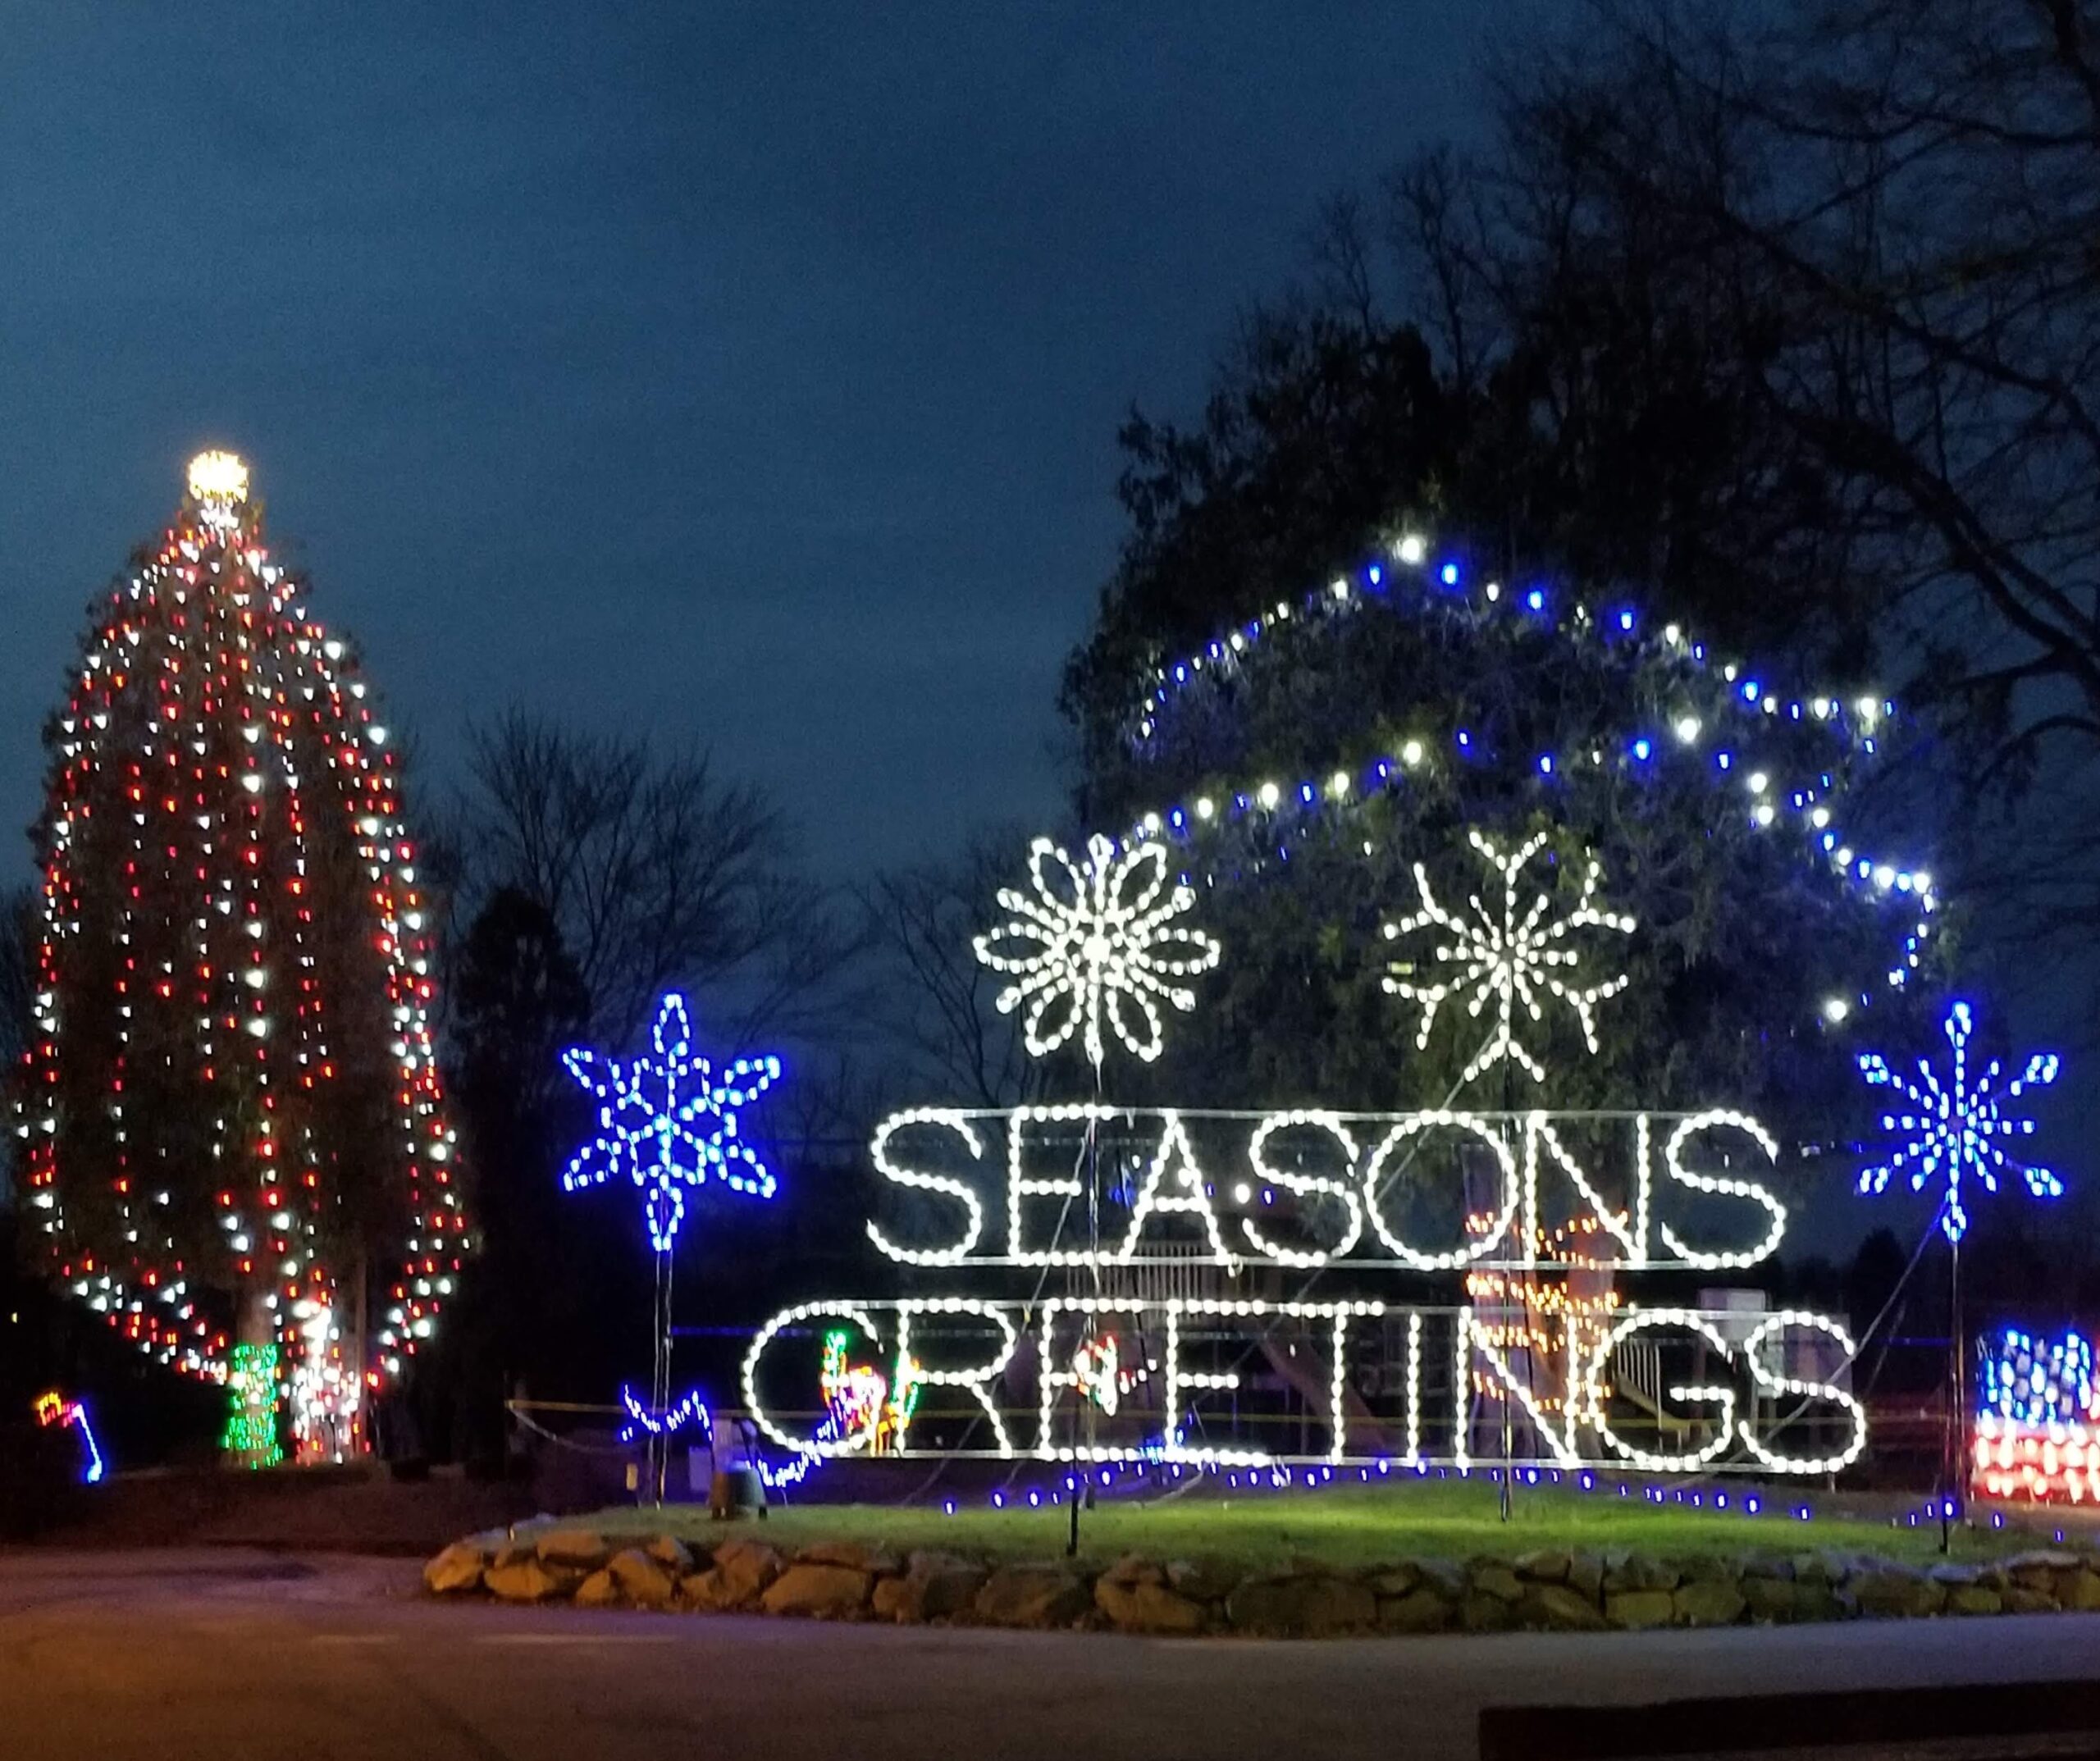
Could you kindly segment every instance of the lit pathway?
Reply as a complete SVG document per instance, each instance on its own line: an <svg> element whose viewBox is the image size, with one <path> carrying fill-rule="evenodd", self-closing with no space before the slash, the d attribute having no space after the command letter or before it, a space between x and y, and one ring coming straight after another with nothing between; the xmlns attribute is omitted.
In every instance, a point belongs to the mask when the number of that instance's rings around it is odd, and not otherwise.
<svg viewBox="0 0 2100 1761"><path fill-rule="evenodd" d="M1014 1757L1472 1756L1477 1710L1491 1703L1657 1699L1792 1690L2100 1676L2100 1617L2043 1617L1627 1636L1542 1636L1295 1644L1150 1640L431 1604L416 1596L409 1563L194 1553L0 1555L0 1752L89 1760L175 1756L543 1760L674 1755L887 1758Z"/></svg>

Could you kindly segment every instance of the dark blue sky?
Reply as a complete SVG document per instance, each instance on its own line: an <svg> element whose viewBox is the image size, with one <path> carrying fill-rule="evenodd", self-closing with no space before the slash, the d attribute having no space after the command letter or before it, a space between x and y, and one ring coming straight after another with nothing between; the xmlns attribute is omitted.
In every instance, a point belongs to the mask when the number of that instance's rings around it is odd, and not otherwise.
<svg viewBox="0 0 2100 1761"><path fill-rule="evenodd" d="M317 613L357 632L393 714L445 773L468 720L518 700L595 724L695 737L776 790L833 875L945 844L972 822L1055 810L1056 677L1113 554L1116 424L1129 404L1189 415L1235 312L1291 274L1318 200L1436 135L1465 130L1486 7L1437 3L951 6L223 6L15 8L0 71L0 823L24 824L35 805L38 723L58 693L86 599L173 508L185 458L208 442L247 454L281 545L315 575Z"/></svg>
<svg viewBox="0 0 2100 1761"><path fill-rule="evenodd" d="M1157 3L630 6L374 0L327 7L106 2L8 9L0 102L0 877L25 876L42 718L59 696L87 600L172 510L189 454L221 443L249 456L281 547L314 573L317 614L358 634L393 716L446 777L469 719L522 701L591 724L695 738L774 788L832 878L947 846L973 823L1056 814L1058 664L1082 632L1116 542L1115 427L1130 404L1189 417L1235 313L1285 281L1319 202L1433 137L1470 130L1483 42L1555 14L1545 0L1157 0Z"/></svg>

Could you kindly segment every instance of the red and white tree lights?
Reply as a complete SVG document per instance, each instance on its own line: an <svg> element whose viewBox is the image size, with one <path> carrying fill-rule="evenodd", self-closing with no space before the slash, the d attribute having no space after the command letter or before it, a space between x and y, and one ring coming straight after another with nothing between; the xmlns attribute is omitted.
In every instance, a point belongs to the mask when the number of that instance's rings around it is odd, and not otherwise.
<svg viewBox="0 0 2100 1761"><path fill-rule="evenodd" d="M434 926L401 807L398 762L354 655L304 612L303 584L270 559L240 460L214 452L192 461L187 494L171 525L98 602L67 700L46 728L49 783L38 828L42 923L34 958L34 1030L19 1086L22 1184L65 1285L162 1362L223 1380L235 1342L275 1345L293 1444L302 1459L324 1459L357 1446L362 1404L429 1335L468 1244L429 1023Z"/></svg>

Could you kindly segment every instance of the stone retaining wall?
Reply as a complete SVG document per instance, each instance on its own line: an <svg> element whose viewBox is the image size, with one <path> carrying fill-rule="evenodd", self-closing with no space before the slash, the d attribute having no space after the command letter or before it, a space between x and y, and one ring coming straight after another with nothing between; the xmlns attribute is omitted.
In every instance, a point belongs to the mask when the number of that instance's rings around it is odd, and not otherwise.
<svg viewBox="0 0 2100 1761"><path fill-rule="evenodd" d="M472 1539L450 1545L424 1567L426 1587L441 1595L487 1594L502 1601L773 1614L820 1618L1170 1634L1230 1633L1301 1637L1532 1629L1586 1631L2100 1609L2100 1554L2038 1549L1984 1565L1944 1563L1924 1567L1828 1550L1664 1559L1635 1550L1539 1550L1510 1559L1408 1559L1350 1570L1308 1562L1248 1576L1201 1563L1125 1557L1104 1570L1057 1560L994 1565L963 1553L921 1550L902 1556L861 1543L832 1542L786 1551L747 1531L696 1544L664 1535L628 1541L569 1527L514 1539Z"/></svg>

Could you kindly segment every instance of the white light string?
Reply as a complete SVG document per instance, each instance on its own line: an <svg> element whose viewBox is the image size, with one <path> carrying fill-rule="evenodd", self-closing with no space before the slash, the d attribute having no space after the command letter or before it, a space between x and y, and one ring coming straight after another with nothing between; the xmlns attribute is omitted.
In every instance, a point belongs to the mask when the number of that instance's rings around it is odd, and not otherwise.
<svg viewBox="0 0 2100 1761"><path fill-rule="evenodd" d="M1717 737L1723 719L1815 727L1847 734L1868 757L1879 751L1878 730L1894 714L1893 703L1869 696L1848 703L1835 693L1783 701L1737 664L1710 661L1705 646L1670 623L1661 631L1659 652L1687 666L1716 672L1722 688L1703 714L1681 709L1664 728L1632 737L1621 750L1536 754L1530 762L1541 784L1582 765L1638 773L1659 763L1669 751L1711 749L1714 781L1740 787L1739 810L1755 828L1797 823L1812 855L1875 902L1911 900L1918 911L1887 981L1899 988L1919 967L1939 903L1929 873L1859 851L1833 822L1837 782L1825 771L1812 783L1789 789L1775 783L1771 766L1758 764ZM1189 842L1236 822L1259 820L1271 838L1285 827L1285 817L1355 806L1404 787L1409 776L1438 766L1444 742L1423 732L1390 752L1360 759L1295 784L1274 778L1213 787L1139 817L1123 842L1134 849L1166 837ZM1392 564L1377 563L1293 606L1288 601L1210 642L1203 650L1162 669L1134 724L1140 744L1158 734L1158 719L1177 696L1241 671L1262 635L1279 625L1394 604L1392 567L1426 577L1427 541L1411 537L1395 550ZM1553 597L1540 588L1518 596L1489 582L1477 616L1501 606L1514 616L1554 619ZM1632 639L1639 619L1623 609L1600 620L1578 603L1567 623L1574 631L1623 643ZM1447 562L1435 571L1445 591L1425 597L1425 607L1466 607L1461 565ZM1853 998L1833 995L1821 1005L1826 1020L1841 1022L1854 1008ZM1463 759L1478 756L1471 730L1451 729L1448 742Z"/></svg>
<svg viewBox="0 0 2100 1761"><path fill-rule="evenodd" d="M1168 886L1164 850L1153 845L1123 851L1098 833L1089 841L1084 867L1049 838L1034 839L1029 855L1033 896L1003 887L996 896L1011 917L1005 924L973 940L979 961L1014 979L994 999L1002 1014L1021 1010L1025 1046L1032 1056L1046 1056L1079 1033L1088 1060L1098 1072L1106 1057L1105 1025L1125 1049L1147 1062L1158 1058L1164 1044L1161 1001L1185 1014L1194 1007L1194 990L1176 981L1211 969L1218 962L1220 945L1205 933L1175 922L1194 907L1194 892L1184 883Z"/></svg>
<svg viewBox="0 0 2100 1761"><path fill-rule="evenodd" d="M851 1321L878 1347L886 1337L874 1312L894 1314L897 1358L919 1382L961 1389L987 1417L993 1448L915 1449L901 1431L891 1452L899 1456L1020 1458L1069 1464L1162 1462L1212 1468L1264 1467L1292 1461L1473 1468L1466 1440L1472 1377L1481 1366L1504 1398L1522 1407L1546 1452L1537 1462L1564 1470L1627 1467L1670 1475L1740 1470L1796 1477L1827 1476L1857 1460L1866 1444L1865 1407L1838 1381L1858 1350L1842 1324L1810 1312L1788 1309L1749 1316L1672 1307L1632 1312L1620 1317L1586 1353L1569 1340L1568 1400L1559 1423L1540 1404L1472 1307L1395 1309L1358 1298L1321 1302L1222 1298L1054 1298L1043 1303L956 1297L866 1303L843 1300L797 1303L771 1318L754 1338L742 1370L744 1407L763 1435L797 1457L823 1458L862 1451L865 1434L796 1435L765 1406L758 1385L760 1366L775 1341L815 1321ZM1326 1335L1328 1448L1316 1456L1188 1439L1191 1397L1238 1390L1237 1371L1194 1366L1184 1359L1191 1323L1258 1322L1264 1333L1280 1320L1319 1327ZM1103 1318L1125 1318L1160 1336L1163 1394L1157 1435L1107 1443L1060 1441L1057 1404L1067 1394L1085 1398L1084 1379L1058 1364L1057 1321L1077 1316L1091 1333ZM1623 1435L1610 1418L1609 1375L1618 1349L1640 1333L1689 1334L1718 1371L1738 1366L1754 1398L1746 1405L1734 1381L1671 1380L1660 1393L1709 1430L1699 1447L1669 1452ZM1350 1430L1347 1345L1353 1322L1405 1313L1401 1454L1359 1448ZM1423 1322L1431 1316L1450 1323L1453 1351L1447 1454L1424 1449ZM913 1346L913 1332L929 1318L988 1322L995 1332L983 1361L948 1369L927 1369ZM995 1396L1033 1311L1039 1362L1032 1446L1017 1441ZM1788 1453L1774 1442L1814 1402L1828 1405L1842 1429L1837 1445L1811 1454ZM1789 1375L1771 1360L1789 1332L1827 1338L1838 1361L1820 1376ZM1755 1320L1740 1342L1730 1342L1722 1326ZM1793 1409L1760 1417L1764 1406L1793 1398ZM1371 1424L1390 1422L1373 1410Z"/></svg>
<svg viewBox="0 0 2100 1761"><path fill-rule="evenodd" d="M1490 908L1472 894L1463 913L1438 902L1422 863L1413 868L1422 909L1383 929L1389 942L1431 928L1449 937L1432 947L1436 967L1451 969L1454 977L1418 982L1416 962L1396 960L1382 982L1384 990L1422 1005L1417 1050L1428 1047L1441 1003L1456 996L1474 1020L1492 1003L1495 1011L1491 1036L1467 1065L1460 1080L1469 1084L1500 1061L1512 1062L1536 1084L1545 1081L1545 1067L1515 1036L1513 1021L1520 1007L1532 1024L1544 1019L1542 997L1553 997L1573 1012L1591 1056L1599 1050L1592 1012L1595 1004L1616 995L1631 982L1623 973L1590 986L1573 984L1560 975L1573 970L1583 957L1567 940L1578 930L1599 929L1630 935L1637 926L1630 916L1602 910L1595 901L1602 869L1594 857L1588 859L1574 910L1553 919L1550 896L1540 892L1519 918L1518 877L1547 843L1539 833L1506 856L1494 842L1472 829L1468 842L1501 883L1500 908Z"/></svg>
<svg viewBox="0 0 2100 1761"><path fill-rule="evenodd" d="M337 641L313 623L250 527L244 465L219 453L192 461L189 486L199 524L171 527L158 556L116 589L87 646L73 702L60 719L33 1011L35 1061L57 1056L67 942L80 933L82 906L71 878L79 820L92 811L91 781L105 766L113 706L135 719L118 732L138 738L131 843L135 873L248 852L239 881L223 878L185 929L210 988L193 997L204 1065L250 1063L258 1106L253 1143L235 1143L222 1107L211 1114L216 1158L228 1162L221 1216L229 1259L268 1271L263 1297L281 1338L296 1432L313 1436L322 1417L352 1417L357 1403L335 1321L335 1272L316 1257L326 1197L301 1171L316 1168L316 1149L304 1107L281 1108L335 1061L306 924L307 822L347 813L378 913L386 1004L403 1104L397 1110L412 1236L377 1340L378 1373L389 1375L428 1334L466 1234L446 1168L454 1138L442 1118L427 1013L429 940L408 841L399 824L388 739ZM159 1361L217 1381L228 1374L226 1342L209 1331L165 1225L147 1221L169 1198L142 1175L121 1204L132 1261L129 1271L102 1263L71 1288ZM59 1252L68 1231L55 1160L57 1117L32 1110L22 1120L30 1202ZM217 801L199 813L182 771L206 759L214 735L229 748L216 755L240 786L241 823L229 825ZM126 970L118 1058L144 995L179 1009L173 966ZM289 840L280 862L265 863L259 836L266 810ZM291 738L294 729L320 743L322 774L303 776ZM148 813L158 807L167 823L147 854ZM241 1033L231 1049L216 1043L220 1027ZM296 906L265 889L283 880Z"/></svg>
<svg viewBox="0 0 2100 1761"><path fill-rule="evenodd" d="M1678 622L1663 623L1657 638L1640 636L1641 616L1627 606L1598 616L1581 600L1573 601L1565 621L1559 616L1559 597L1541 586L1512 593L1492 578L1483 582L1477 600L1467 583L1465 565L1454 559L1431 565L1427 539L1410 535L1393 545L1388 555L1300 598L1295 607L1287 600L1212 640L1201 650L1156 669L1154 687L1137 709L1130 726L1140 743L1157 737L1162 717L1182 696L1211 687L1244 670L1266 635L1281 627L1352 617L1373 606L1464 616L1478 624L1494 616L1527 620L1667 658L1686 669L1717 675L1721 689L1709 691L1710 704L1684 706L1672 720L1669 733L1681 744L1696 745L1707 729L1696 706L1757 726L1769 721L1824 728L1872 758L1879 752L1878 731L1896 714L1893 701L1869 694L1851 699L1831 691L1788 700L1774 694L1739 663L1714 659L1704 642L1688 636ZM1404 577L1424 591L1418 605L1404 609L1396 591Z"/></svg>
<svg viewBox="0 0 2100 1761"><path fill-rule="evenodd" d="M1559 1112L1535 1109L1507 1114L1439 1108L1404 1113L1113 1107L1097 1103L1054 1103L1002 1109L909 1109L883 1120L874 1138L877 1173L906 1192L935 1191L960 1208L957 1234L938 1247L901 1243L870 1220L868 1239L888 1259L914 1266L1095 1267L1201 1263L1239 1271L1245 1260L1305 1271L1339 1264L1376 1269L1381 1261L1365 1252L1365 1225L1394 1264L1416 1271L1451 1271L1492 1259L1500 1270L1556 1270L1567 1260L1498 1254L1513 1231L1535 1243L1542 1228L1541 1179L1549 1170L1568 1183L1598 1229L1618 1248L1615 1269L1742 1270L1771 1257L1784 1235L1788 1211L1767 1186L1691 1165L1694 1144L1711 1133L1738 1132L1768 1164L1777 1164L1778 1143L1753 1116L1729 1108L1688 1113ZM1084 1188L1074 1174L1039 1175L1032 1152L1065 1141L1032 1137L1029 1126L1083 1125L1117 1123L1146 1148L1139 1157L1144 1169L1120 1245L1093 1252L1034 1242L1025 1207L1034 1198L1061 1200L1061 1219ZM1449 1249L1407 1240L1381 1203L1398 1158L1408 1161L1431 1132L1448 1132L1486 1147L1498 1169L1499 1208L1476 1237ZM961 1177L901 1163L891 1150L897 1133L938 1125L975 1165L985 1163L984 1133L1002 1129L1006 1140L1007 1252L985 1252L986 1196ZM1702 1198L1738 1199L1762 1217L1762 1232L1737 1246L1701 1247L1655 1213L1653 1136L1656 1124L1668 1126L1660 1170L1667 1182ZM1266 1234L1252 1206L1256 1184L1341 1210L1340 1237L1328 1248L1298 1248ZM1613 1205L1562 1135L1562 1127L1600 1123L1631 1129L1627 1205ZM1229 1180L1205 1178L1189 1127L1192 1121L1248 1127L1246 1144L1227 1165L1247 1171ZM1275 1166L1270 1143L1281 1133L1306 1130L1325 1134L1338 1154L1331 1172L1292 1171ZM1148 1254L1145 1245L1164 1216L1193 1216L1201 1226L1202 1253ZM1227 1243L1233 1222L1252 1252L1244 1255ZM1367 1155L1351 1125L1376 1130Z"/></svg>

